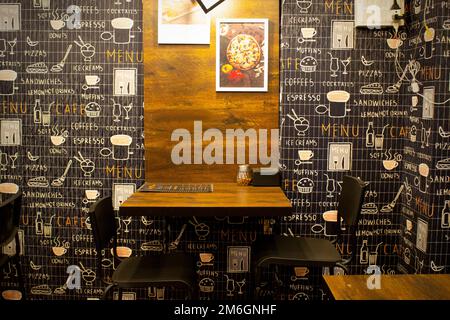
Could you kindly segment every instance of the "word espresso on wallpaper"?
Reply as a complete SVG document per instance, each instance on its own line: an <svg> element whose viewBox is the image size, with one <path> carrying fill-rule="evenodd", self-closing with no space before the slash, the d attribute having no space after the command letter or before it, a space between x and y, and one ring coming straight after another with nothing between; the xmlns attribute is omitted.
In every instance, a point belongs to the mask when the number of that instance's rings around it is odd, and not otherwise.
<svg viewBox="0 0 450 320"><path fill-rule="evenodd" d="M0 178L2 182L14 183L24 192L20 236L24 246L22 261L24 266L28 297L32 299L77 299L96 298L102 295L105 286L96 273L95 252L90 221L87 215L90 206L99 198L113 194L116 209L143 181L143 130L143 99L142 84L136 81L142 73L142 10L140 1L91 1L88 6L83 0L35 0L31 1L5 0L0 3L0 119ZM117 218L119 243L133 251L139 250L140 242L130 238L129 233L140 228L140 222ZM15 279L16 269L12 263L5 270L1 289ZM107 274L114 266L109 263L111 256L105 252L104 269ZM76 275L75 290L71 287L70 274ZM153 230L159 230L159 220L153 223Z"/></svg>
<svg viewBox="0 0 450 320"><path fill-rule="evenodd" d="M269 165L276 169L279 165L279 129L271 129L270 143L271 147L270 157L267 153L268 149L269 141L267 129L260 129L258 130L250 128L245 131L242 129L225 129L225 136L221 130L214 128L209 128L203 132L203 125L202 121L195 121L193 135L188 129L177 129L172 132L171 141L179 141L179 143L172 148L171 158L173 163L177 165L186 164L206 164L210 165L215 164L256 164ZM211 142L206 146L203 150L203 142ZM237 153L235 157L235 150L236 146L235 141L237 142ZM247 152L248 147L248 162L246 156Z"/></svg>

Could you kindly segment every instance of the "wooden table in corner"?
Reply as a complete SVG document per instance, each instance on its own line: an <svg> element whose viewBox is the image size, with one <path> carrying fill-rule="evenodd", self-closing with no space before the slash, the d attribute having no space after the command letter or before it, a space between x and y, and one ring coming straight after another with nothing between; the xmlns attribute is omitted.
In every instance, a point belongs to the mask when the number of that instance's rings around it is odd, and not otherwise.
<svg viewBox="0 0 450 320"><path fill-rule="evenodd" d="M367 286L368 275L324 276L325 281L335 300L450 300L450 275L444 274L435 275L415 274L413 275L381 275L381 289L370 290Z"/></svg>
<svg viewBox="0 0 450 320"><path fill-rule="evenodd" d="M174 216L181 217L204 216L208 217L221 216L235 216L264 217L285 216L290 215L292 211L292 207L290 202L280 187L265 187L239 186L235 183L213 183L213 192L199 193L172 193L150 192L137 191L126 200L120 207L119 212L120 216Z"/></svg>

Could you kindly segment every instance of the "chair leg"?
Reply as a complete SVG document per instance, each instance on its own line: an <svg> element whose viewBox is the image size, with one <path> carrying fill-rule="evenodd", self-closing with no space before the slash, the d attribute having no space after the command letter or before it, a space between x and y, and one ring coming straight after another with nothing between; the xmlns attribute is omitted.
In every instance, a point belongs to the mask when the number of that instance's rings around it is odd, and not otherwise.
<svg viewBox="0 0 450 320"><path fill-rule="evenodd" d="M123 295L123 289L120 287L118 287L118 300L121 301L123 300L122 293Z"/></svg>
<svg viewBox="0 0 450 320"><path fill-rule="evenodd" d="M103 300L107 300L107 298L109 291L113 288L117 286L117 285L113 283L109 285L105 290L102 298Z"/></svg>

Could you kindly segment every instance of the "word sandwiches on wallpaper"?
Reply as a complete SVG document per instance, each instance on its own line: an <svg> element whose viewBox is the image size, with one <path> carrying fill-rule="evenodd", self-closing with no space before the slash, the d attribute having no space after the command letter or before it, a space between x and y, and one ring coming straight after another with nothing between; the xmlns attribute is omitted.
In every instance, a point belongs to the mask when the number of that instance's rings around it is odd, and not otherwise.
<svg viewBox="0 0 450 320"><path fill-rule="evenodd" d="M143 92L139 91L138 73L142 64L141 25L137 21L142 11L140 2L120 0L109 3L69 3L59 0L35 0L0 3L0 175L10 188L22 189L24 213L21 219L21 240L26 239L27 277L32 283L29 293L34 297L54 295L68 295L69 291L60 275L65 275L67 265L76 266L82 276L82 290L70 290L70 294L95 297L103 294L103 286L97 288L93 244L90 221L87 215L90 206L100 197L113 194L113 205L116 210L137 188L143 177ZM138 245L125 237L135 226L130 219L118 219L120 244ZM109 263L106 256L104 263L106 269L115 267ZM65 231L71 227L71 236Z"/></svg>

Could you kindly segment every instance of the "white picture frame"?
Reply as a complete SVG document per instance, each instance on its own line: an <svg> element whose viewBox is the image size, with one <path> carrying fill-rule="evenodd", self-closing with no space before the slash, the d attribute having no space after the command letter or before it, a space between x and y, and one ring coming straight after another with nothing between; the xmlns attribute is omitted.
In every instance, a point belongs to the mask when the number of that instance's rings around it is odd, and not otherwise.
<svg viewBox="0 0 450 320"><path fill-rule="evenodd" d="M211 19L209 15L204 13L204 12L200 6L191 10L187 10L183 12L183 8L180 8L180 12L178 15L176 11L177 8L174 8L174 14L171 18L164 14L163 9L163 5L165 1L172 1L170 0L158 0L158 44L190 44L209 45L211 36ZM190 15L194 16L198 23L189 23L187 17Z"/></svg>
<svg viewBox="0 0 450 320"><path fill-rule="evenodd" d="M217 19L216 22L216 92L268 92L269 59L269 51L268 49L270 44L269 39L269 19ZM256 67L261 65L261 61L263 64L263 74L258 75L263 81L262 85L254 86L246 86L240 85L232 86L225 82L222 70L222 66L224 65L223 54L221 43L223 39L226 35L221 34L222 26L232 24L240 25L245 24L255 24L256 28L263 26L264 27L263 36L263 41L257 44L262 45L261 52L263 56L259 63ZM249 82L257 78L249 76ZM245 70L249 72L253 70ZM232 71L239 69L233 69ZM231 43L232 39L229 40Z"/></svg>

